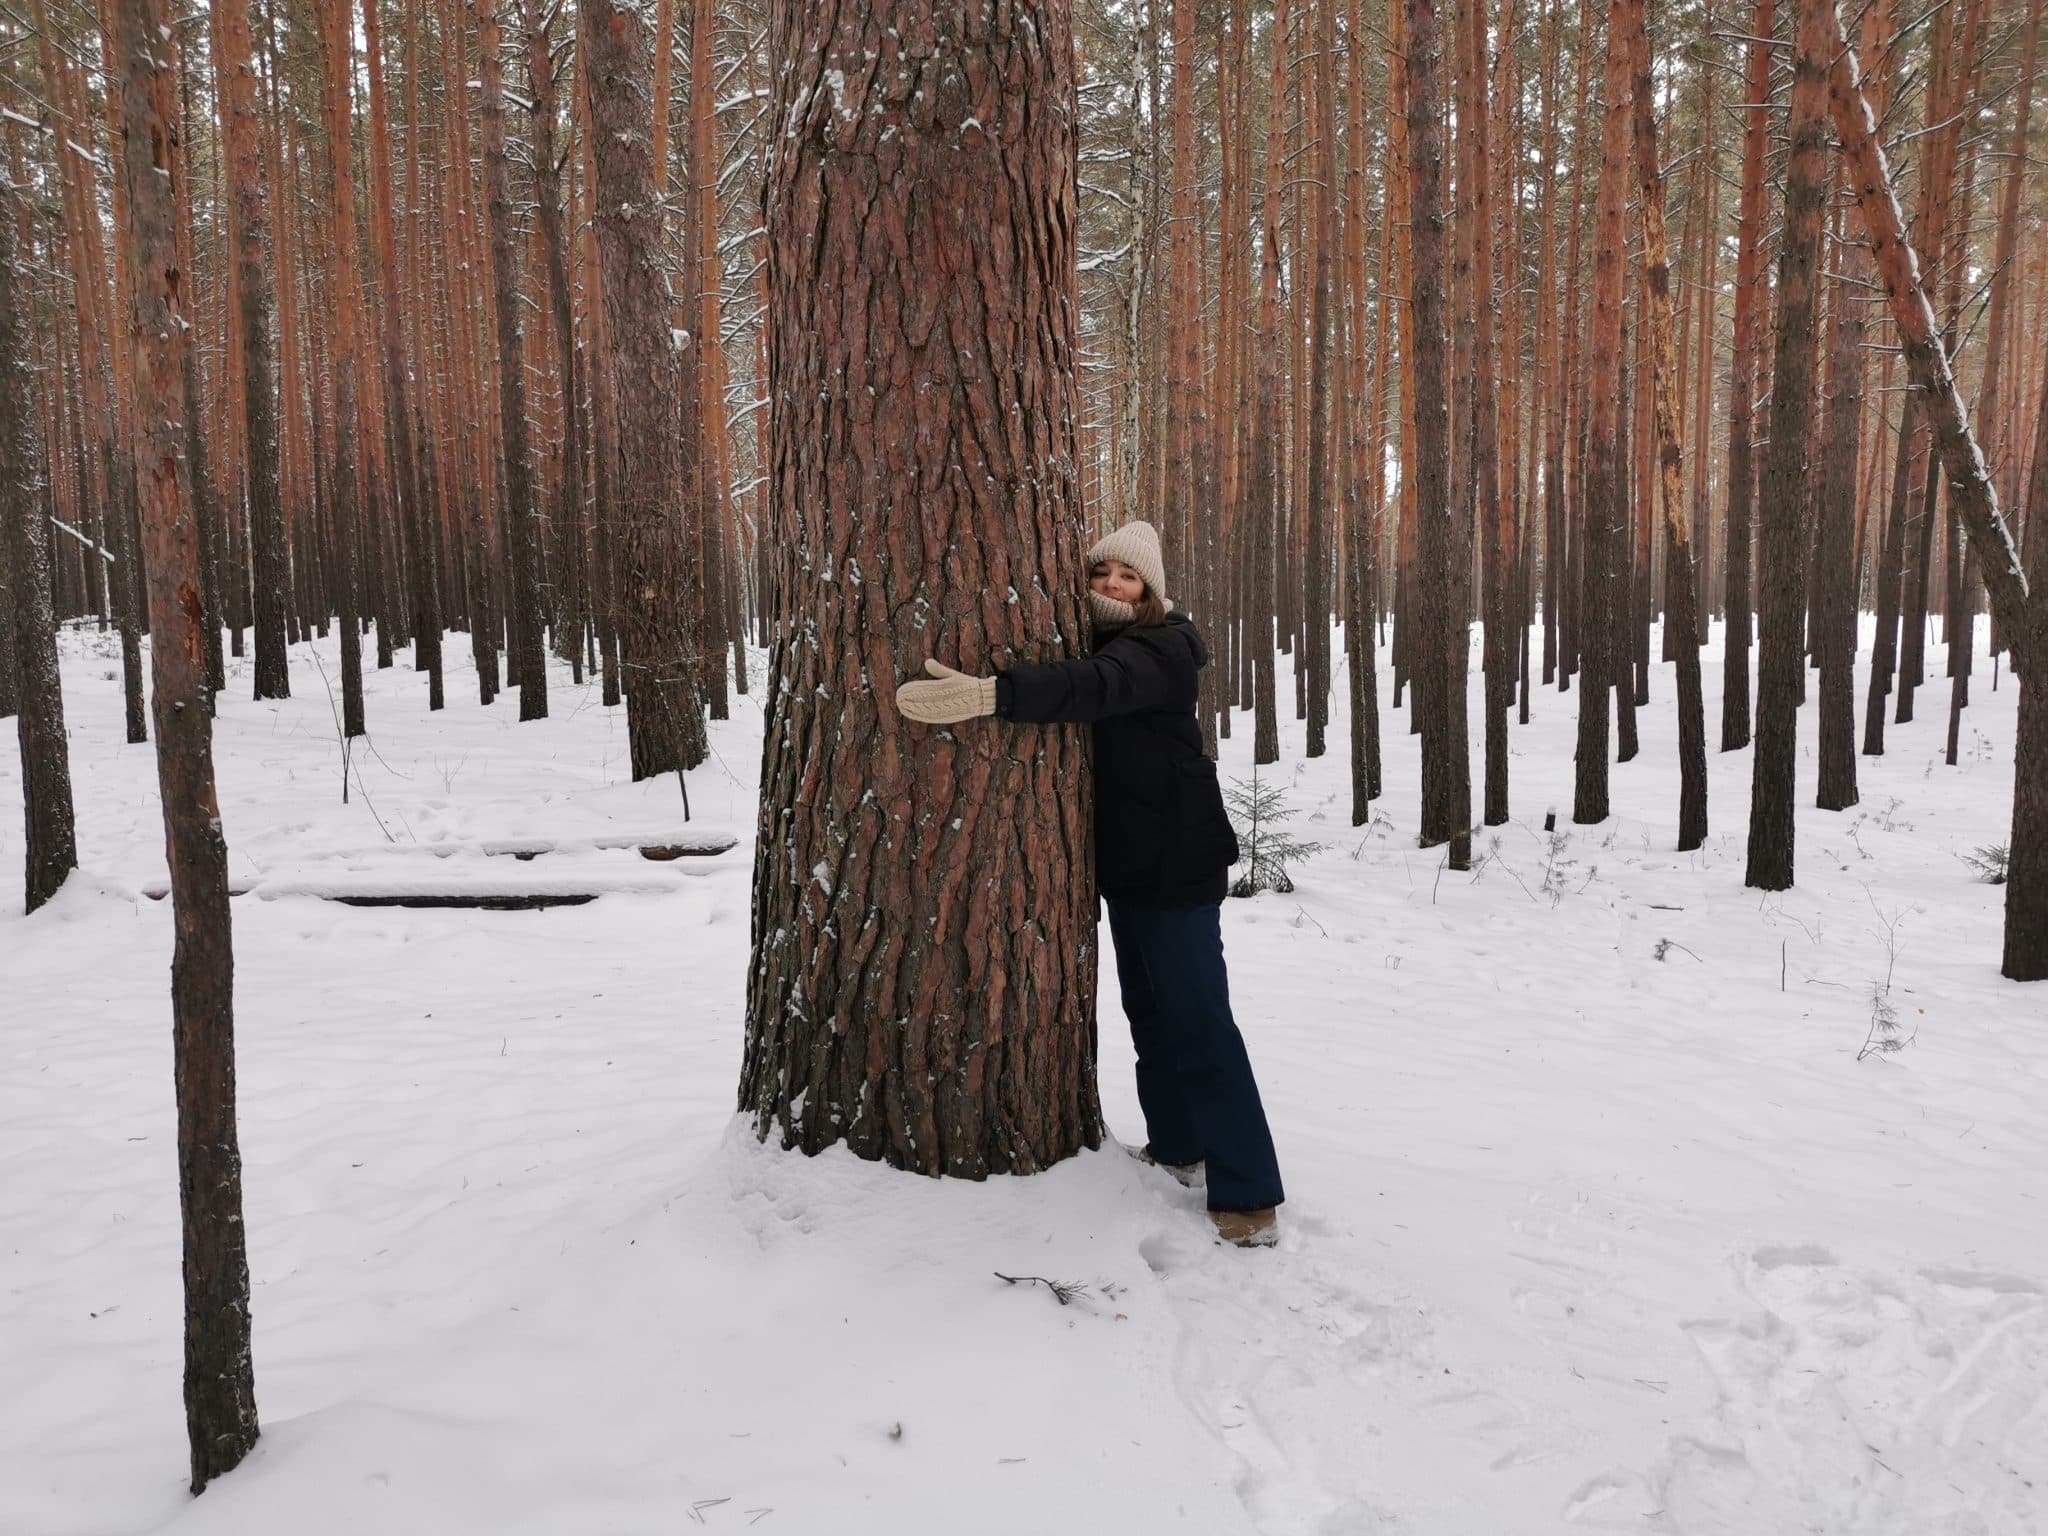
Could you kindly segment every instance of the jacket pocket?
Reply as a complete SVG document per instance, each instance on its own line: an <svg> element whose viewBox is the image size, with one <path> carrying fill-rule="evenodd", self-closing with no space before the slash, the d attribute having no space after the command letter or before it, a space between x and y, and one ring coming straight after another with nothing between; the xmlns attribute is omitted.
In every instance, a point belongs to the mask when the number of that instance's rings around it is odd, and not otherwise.
<svg viewBox="0 0 2048 1536"><path fill-rule="evenodd" d="M1195 881L1235 864L1241 855L1237 835L1226 813L1215 763L1198 751L1182 755L1176 766L1176 824L1172 859L1177 879Z"/></svg>

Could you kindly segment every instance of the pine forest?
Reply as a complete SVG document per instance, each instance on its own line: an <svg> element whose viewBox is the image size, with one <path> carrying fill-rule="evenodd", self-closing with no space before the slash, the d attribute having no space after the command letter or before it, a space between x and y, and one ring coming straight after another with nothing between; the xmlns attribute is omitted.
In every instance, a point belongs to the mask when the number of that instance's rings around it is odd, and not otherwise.
<svg viewBox="0 0 2048 1536"><path fill-rule="evenodd" d="M446 1530L864 1529L792 1436L838 1451L873 1529L1152 1529L1172 1487L1203 1530L2034 1530L2047 1471L2020 1385L2048 1366L2041 1228L2025 1212L2048 1158L2048 62L2042 0L0 0L0 1248L42 1265L0 1335L0 1375L183 1380L185 1488L233 1478L253 1529L414 1528L362 1502L359 1472L456 1501ZM1141 1011L1178 995L1118 911L1110 864L1138 834L1117 742L1080 704L1036 716L1042 670L1089 657L1103 571L1135 522L1165 551L1148 594L1200 627L1187 701L1238 849L1220 921L1290 1184L1271 1269L1223 1269L1187 1231L1127 1214L1124 1186L1193 1220L1171 1163ZM384 1310L498 1254L497 1315L543 1313L601 1330L608 1309L727 1399L716 1417L607 1386L633 1351L580 1364L505 1344L550 1399L668 1427L695 1466L686 1497L657 1491L622 1435L528 1411L506 1440L405 1417L484 1413L497 1390L407 1314L397 1337L469 1389L379 1397ZM526 1216L400 1240L382 1225L473 1135L470 1174L502 1195L528 1163L561 1249L638 1232L680 1265L649 1188L693 1190L721 1261L667 1271L673 1306L743 1317L815 1304L876 1340L765 1321L751 1354L666 1314L594 1261L547 1314ZM1558 1148L1485 1326L1536 1350L1523 1367L1464 1332L1438 1293L1462 1259L1401 1278L1400 1190L1378 1191L1419 1147L1433 1180L1406 1195L1417 1225L1471 1209L1500 1166L1475 1159L1488 1123L1511 1147ZM1098 1405L1078 1422L1126 1440L1117 1407L1171 1377L1183 1450L1133 1450L1123 1489L1080 1470L1095 1430L977 1437L914 1399L1014 1374L1024 1402L1060 1402L1056 1373L1084 1370ZM79 1463L24 1505L27 1532L160 1528L163 1413L137 1408L119 1480ZM1682 1122L1707 1138L1648 1158L1643 1221L1704 1208L1687 1279L1650 1258L1591 1280L1632 1230L1615 1174ZM1953 1373L1979 1372L1946 1441L1929 1438L1951 1394L1918 1347L1841 1344L1825 1318L1903 1295ZM77 1402L31 1391L0 1473L15 1490L93 1422ZM1719 1384L1590 1410L1532 1385L1540 1357L1574 1376ZM1782 1373L1879 1381L1883 1424L1828 1420ZM1395 1379L1494 1371L1455 1426ZM74 1224L132 1190L149 1248L101 1247ZM975 1292L889 1277L927 1228ZM850 1371L892 1381L896 1349L921 1363L870 1404L817 1387L842 1347ZM414 1256L350 1291L293 1286L370 1251ZM613 1466L625 1496L537 1477L565 1444L570 1465ZM992 1188L1082 1158L978 1206L872 1165ZM1141 1105L1156 1165L1099 1169ZM596 1060L632 1073L665 1120L597 1092ZM1227 1248L1231 1154L1211 1144L1208 1209ZM48 1323L151 1275L122 1319ZM928 1504L860 1458L928 1458ZM760 1380L824 1394L777 1429ZM1054 1363L1079 1326L1124 1373ZM1336 1448L1399 1420L1382 1465ZM356 1390L324 1386L312 1361L359 1358ZM288 1214L338 1200L330 1240ZM1603 1287L1649 1298L1596 1326ZM48 1255L99 1253L91 1286Z"/></svg>

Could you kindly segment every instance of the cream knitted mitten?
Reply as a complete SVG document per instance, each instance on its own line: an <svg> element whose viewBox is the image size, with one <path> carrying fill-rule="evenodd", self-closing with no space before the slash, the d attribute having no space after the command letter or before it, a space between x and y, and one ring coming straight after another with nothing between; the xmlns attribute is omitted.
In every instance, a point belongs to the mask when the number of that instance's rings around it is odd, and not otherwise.
<svg viewBox="0 0 2048 1536"><path fill-rule="evenodd" d="M994 677L976 677L962 673L929 659L924 668L933 680L910 681L899 685L895 695L896 708L905 718L931 725L951 724L975 717L993 715L996 705L996 681Z"/></svg>

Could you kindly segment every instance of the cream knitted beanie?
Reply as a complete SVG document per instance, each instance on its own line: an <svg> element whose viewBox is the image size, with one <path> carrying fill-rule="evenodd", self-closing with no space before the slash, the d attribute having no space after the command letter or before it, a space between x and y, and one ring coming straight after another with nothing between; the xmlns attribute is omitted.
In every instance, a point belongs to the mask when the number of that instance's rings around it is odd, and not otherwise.
<svg viewBox="0 0 2048 1536"><path fill-rule="evenodd" d="M1090 571L1096 564L1110 560L1120 561L1135 570L1144 581L1149 592L1170 609L1165 589L1163 560L1158 533L1148 521L1132 521L1115 530L1098 542L1087 552L1086 562Z"/></svg>

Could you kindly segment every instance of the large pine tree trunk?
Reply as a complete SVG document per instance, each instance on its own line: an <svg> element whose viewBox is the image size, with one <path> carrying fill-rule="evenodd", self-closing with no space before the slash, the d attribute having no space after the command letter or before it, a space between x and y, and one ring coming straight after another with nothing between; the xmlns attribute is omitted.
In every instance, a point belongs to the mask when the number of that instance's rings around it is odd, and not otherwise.
<svg viewBox="0 0 2048 1536"><path fill-rule="evenodd" d="M48 483L34 428L25 311L16 241L23 195L0 174L0 576L10 588L11 662L21 767L25 839L25 907L31 913L48 901L77 864L76 834L53 612L50 532L43 502Z"/></svg>
<svg viewBox="0 0 2048 1536"><path fill-rule="evenodd" d="M1785 206L1778 261L1778 303L1768 445L1759 499L1760 541L1759 659L1746 885L1780 891L1794 883L1797 715L1803 685L1802 610L1805 585L1810 446L1814 413L1818 275L1823 207L1831 180L1827 174L1827 60L1813 18L1814 0L1801 0L1793 65Z"/></svg>
<svg viewBox="0 0 2048 1536"><path fill-rule="evenodd" d="M131 292L138 432L134 455L140 511L148 545L154 716L175 929L172 992L185 1299L185 1388L192 1491L240 1463L258 1434L250 1342L249 1287L235 1114L232 947L225 844L215 791L205 670L199 551L185 456L183 400L189 336L186 276L178 256L171 174L177 136L167 9L162 0L118 0L115 8L129 236L125 251Z"/></svg>
<svg viewBox="0 0 2048 1536"><path fill-rule="evenodd" d="M937 1175L1035 1171L1101 1139L1094 1076L1094 926L1087 763L1082 732L977 721L938 731L909 725L886 702L888 686L934 655L974 670L1075 653L1085 632L1076 483L1075 108L1069 11L1061 0L1024 12L935 0L884 7L856 0L824 14L797 0L775 0L769 27L774 135L766 196L769 248L770 489L777 554L742 1104L760 1129L810 1153L841 1140L862 1156Z"/></svg>

